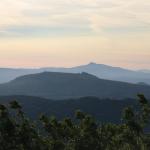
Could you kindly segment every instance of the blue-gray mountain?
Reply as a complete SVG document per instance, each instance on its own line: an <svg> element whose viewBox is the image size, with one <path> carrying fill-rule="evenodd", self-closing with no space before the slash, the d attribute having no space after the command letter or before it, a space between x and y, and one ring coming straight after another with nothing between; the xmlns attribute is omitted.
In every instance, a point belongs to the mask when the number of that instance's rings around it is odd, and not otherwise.
<svg viewBox="0 0 150 150"><path fill-rule="evenodd" d="M7 82L16 78L17 77L24 75L38 73L45 71L56 72L75 73L87 72L88 73L96 76L100 78L111 80L120 81L134 83L141 83L150 84L150 72L148 71L136 71L124 69L122 68L109 66L101 64L91 63L87 65L84 65L71 68L49 68L31 69L17 69L1 68L0 71L0 83L2 83Z"/></svg>
<svg viewBox="0 0 150 150"><path fill-rule="evenodd" d="M139 72L150 73L150 70L144 69L140 70L139 71Z"/></svg>
<svg viewBox="0 0 150 150"><path fill-rule="evenodd" d="M61 99L76 98L88 96L95 96L99 98L111 98L116 99L131 98L135 98L138 93L143 93L146 97L150 98L150 86L141 84L132 84L124 82L115 81L100 79L96 76L85 73L75 73L77 74L69 73L62 73L48 72L44 72L42 73L27 75L20 77L16 78L16 79L4 84L0 84L0 95L18 95L35 96L52 99Z"/></svg>

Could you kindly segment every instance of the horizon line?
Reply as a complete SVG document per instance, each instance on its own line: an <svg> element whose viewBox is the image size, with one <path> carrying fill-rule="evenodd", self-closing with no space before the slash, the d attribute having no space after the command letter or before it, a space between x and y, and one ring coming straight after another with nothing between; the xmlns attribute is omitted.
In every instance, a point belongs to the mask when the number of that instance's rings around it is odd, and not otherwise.
<svg viewBox="0 0 150 150"><path fill-rule="evenodd" d="M113 65L104 63L99 63L91 61L91 62L86 63L78 65L64 66L34 66L28 67L24 66L20 67L14 66L10 66L6 67L0 66L0 69L42 69L46 68L44 69L49 68L61 68L68 69L82 66L93 65L103 65L104 66L117 68L129 70L135 71L146 70L150 70L149 68L138 68L140 69L136 68L138 69L132 68L131 68L120 66Z"/></svg>

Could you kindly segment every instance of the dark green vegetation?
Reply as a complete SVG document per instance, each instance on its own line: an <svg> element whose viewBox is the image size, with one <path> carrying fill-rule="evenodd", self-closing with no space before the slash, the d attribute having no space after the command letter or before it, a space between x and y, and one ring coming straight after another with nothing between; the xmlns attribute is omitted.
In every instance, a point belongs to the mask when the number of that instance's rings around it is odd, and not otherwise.
<svg viewBox="0 0 150 150"><path fill-rule="evenodd" d="M143 132L143 130L149 122L150 116L150 106L147 100L143 95L139 95L139 108L140 109L136 110L131 107L126 107L123 112L121 124L113 124L109 123L105 124L97 123L91 116L79 111L76 112L76 119L75 123L71 118L65 118L59 121L54 117L48 117L44 115L41 115L40 120L38 124L29 120L25 115L22 110L22 108L16 101L10 102L9 107L7 107L4 105L0 105L0 149L3 150L150 150L150 135Z"/></svg>
<svg viewBox="0 0 150 150"><path fill-rule="evenodd" d="M74 116L74 112L79 109L88 114L91 114L97 121L106 122L120 123L121 113L122 113L122 109L128 106L132 106L136 108L137 108L137 101L132 99L128 99L120 101L105 99L101 99L94 97L86 97L77 99L61 100L58 101L50 100L42 98L25 96L9 96L3 97L4 96L0 97L0 103L6 105L13 100L17 100L21 105L23 107L23 111L32 119L37 119L40 114L43 113L50 116L55 116L59 119L61 119L67 116L68 117L73 118Z"/></svg>
<svg viewBox="0 0 150 150"><path fill-rule="evenodd" d="M92 75L85 73L78 74L64 73L45 72L43 73L23 76L16 79L8 83L0 85L0 95L22 95L35 96L47 98L52 99L61 99L76 98L88 96L95 96L101 98L123 99L124 98L135 98L135 95L140 92L141 93L145 94L146 97L150 98L150 86L143 85L131 84L123 82L113 81L108 80L100 79Z"/></svg>

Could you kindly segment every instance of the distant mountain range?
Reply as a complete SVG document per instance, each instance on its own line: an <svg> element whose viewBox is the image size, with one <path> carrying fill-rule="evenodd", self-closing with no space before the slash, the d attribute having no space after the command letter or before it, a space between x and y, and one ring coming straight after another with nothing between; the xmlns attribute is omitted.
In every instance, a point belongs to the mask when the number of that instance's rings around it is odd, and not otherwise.
<svg viewBox="0 0 150 150"><path fill-rule="evenodd" d="M23 107L24 112L30 117L30 118L35 119L39 118L40 114L45 114L49 116L55 116L58 118L56 119L61 119L65 117L69 117L74 118L74 115L76 110L80 110L93 116L94 116L97 121L106 122L120 123L123 109L128 106L132 106L137 107L137 101L136 101L132 99L128 99L121 101L112 100L108 99L101 99L94 97L86 97L77 99L73 99L57 101L36 97L22 96L3 96L5 97L0 97L0 104L6 104L8 107L8 103L13 100L17 100Z"/></svg>
<svg viewBox="0 0 150 150"><path fill-rule="evenodd" d="M149 98L150 98L150 86L146 85L136 84L132 84L123 82L115 81L100 79L97 77L93 75L91 75L87 73L75 73L77 74L69 73L68 73L46 72L41 73L22 76L17 78L16 79L9 82L8 83L0 84L0 95L17 95L36 96L51 99L63 99L76 98L88 96L95 96L99 98L107 98L118 99L131 98L135 98L138 93L142 93Z"/></svg>
<svg viewBox="0 0 150 150"><path fill-rule="evenodd" d="M17 69L1 68L0 71L0 83L8 82L11 80L15 79L15 78L23 75L39 73L46 71L52 72L56 72L73 73L77 73L86 72L90 74L94 75L102 79L106 79L111 80L120 81L132 83L141 83L150 84L150 71L147 70L143 71L136 71L125 69L118 67L114 67L106 65L93 63L91 63L89 64L80 66L69 68L48 68L30 69Z"/></svg>
<svg viewBox="0 0 150 150"><path fill-rule="evenodd" d="M150 70L142 69L144 70L139 70L139 72L148 73L150 73Z"/></svg>

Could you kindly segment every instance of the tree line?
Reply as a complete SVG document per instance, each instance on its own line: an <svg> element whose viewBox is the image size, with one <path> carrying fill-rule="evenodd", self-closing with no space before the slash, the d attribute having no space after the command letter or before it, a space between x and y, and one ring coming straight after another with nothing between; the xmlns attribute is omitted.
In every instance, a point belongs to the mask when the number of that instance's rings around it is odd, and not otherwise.
<svg viewBox="0 0 150 150"><path fill-rule="evenodd" d="M21 105L16 101L9 102L9 106L0 105L0 150L150 150L150 134L149 134L143 130L149 125L150 115L150 105L147 99L141 94L138 95L139 108L135 110L135 109L129 106L123 110L121 124L105 123L99 123L91 116L79 110L75 114L76 121L70 118L64 118L62 121L58 120L54 117L44 115L41 115L38 121L32 121L27 117L23 111Z"/></svg>

